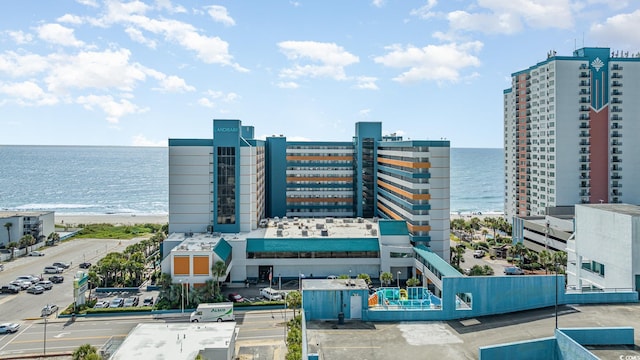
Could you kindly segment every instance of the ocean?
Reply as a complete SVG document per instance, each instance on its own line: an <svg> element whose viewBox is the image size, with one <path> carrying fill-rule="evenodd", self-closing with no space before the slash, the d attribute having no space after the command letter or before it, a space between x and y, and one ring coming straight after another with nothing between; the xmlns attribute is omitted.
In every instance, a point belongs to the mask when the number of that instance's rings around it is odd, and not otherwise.
<svg viewBox="0 0 640 360"><path fill-rule="evenodd" d="M23 211L38 210L53 211L66 215L80 214L93 215L107 214L168 215L168 148L138 147L73 146L0 146L0 210L14 210ZM503 149L482 149L452 148L451 153L451 177L450 207L452 213L461 212L503 213Z"/></svg>

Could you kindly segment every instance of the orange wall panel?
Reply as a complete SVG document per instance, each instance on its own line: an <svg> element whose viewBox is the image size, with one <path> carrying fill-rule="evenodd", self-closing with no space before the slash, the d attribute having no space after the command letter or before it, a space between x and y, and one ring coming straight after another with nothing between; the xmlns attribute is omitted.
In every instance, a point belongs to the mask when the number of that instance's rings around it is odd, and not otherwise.
<svg viewBox="0 0 640 360"><path fill-rule="evenodd" d="M173 259L174 267L173 271L174 275L189 275L190 273L190 260L189 256L180 256L176 255Z"/></svg>
<svg viewBox="0 0 640 360"><path fill-rule="evenodd" d="M209 256L194 256L193 259L194 265L193 274L196 275L210 275Z"/></svg>

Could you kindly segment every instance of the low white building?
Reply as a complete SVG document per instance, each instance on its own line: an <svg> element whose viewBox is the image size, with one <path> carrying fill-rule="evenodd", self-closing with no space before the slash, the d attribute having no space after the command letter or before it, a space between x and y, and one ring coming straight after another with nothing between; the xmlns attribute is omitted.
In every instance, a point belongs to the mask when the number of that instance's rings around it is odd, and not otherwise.
<svg viewBox="0 0 640 360"><path fill-rule="evenodd" d="M587 204L575 206L575 219L576 225L575 240L567 241L567 255L568 259L567 274L567 284L570 289L583 290L640 290L640 206L625 204Z"/></svg>
<svg viewBox="0 0 640 360"><path fill-rule="evenodd" d="M198 354L205 360L231 360L235 358L235 346L238 333L235 322L219 323L142 323L137 325L128 335L124 341L110 358L112 360L150 359L194 360Z"/></svg>

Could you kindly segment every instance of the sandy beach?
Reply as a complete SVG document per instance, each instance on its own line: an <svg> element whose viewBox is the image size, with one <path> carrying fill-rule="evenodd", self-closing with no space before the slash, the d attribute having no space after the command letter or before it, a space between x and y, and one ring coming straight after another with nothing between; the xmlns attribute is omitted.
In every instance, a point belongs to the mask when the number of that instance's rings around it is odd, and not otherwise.
<svg viewBox="0 0 640 360"><path fill-rule="evenodd" d="M104 223L118 225L130 225L150 223L151 224L164 224L168 223L168 215L137 215L115 214L91 215L65 215L55 214L55 224L73 226L80 224L99 224Z"/></svg>

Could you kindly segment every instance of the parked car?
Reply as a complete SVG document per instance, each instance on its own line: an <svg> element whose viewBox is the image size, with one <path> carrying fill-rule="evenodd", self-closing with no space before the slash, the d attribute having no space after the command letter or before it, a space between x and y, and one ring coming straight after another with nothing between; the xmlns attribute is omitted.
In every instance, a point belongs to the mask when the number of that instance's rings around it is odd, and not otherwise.
<svg viewBox="0 0 640 360"><path fill-rule="evenodd" d="M31 285L27 290L26 289L27 293L36 294L41 294L45 291L43 287L38 285Z"/></svg>
<svg viewBox="0 0 640 360"><path fill-rule="evenodd" d="M10 333L14 333L18 331L19 329L19 324L13 323L2 323L4 324L0 324L0 333L5 334Z"/></svg>
<svg viewBox="0 0 640 360"><path fill-rule="evenodd" d="M29 281L33 283L40 281L43 278L33 275L24 275L16 277L16 280L24 280Z"/></svg>
<svg viewBox="0 0 640 360"><path fill-rule="evenodd" d="M32 285L30 281L15 280L11 282L10 285L14 285L20 287L21 290L25 290Z"/></svg>
<svg viewBox="0 0 640 360"><path fill-rule="evenodd" d="M62 283L64 282L64 277L60 275L53 275L48 278L48 280L55 284Z"/></svg>
<svg viewBox="0 0 640 360"><path fill-rule="evenodd" d="M45 256L45 253L38 251L33 251L29 253L29 256Z"/></svg>
<svg viewBox="0 0 640 360"><path fill-rule="evenodd" d="M48 280L43 280L38 282L34 285L37 285L42 287L46 290L51 290L53 286L53 282L52 282Z"/></svg>
<svg viewBox="0 0 640 360"><path fill-rule="evenodd" d="M504 272L505 275L524 275L524 271L520 268L516 266L508 266L510 267L505 267Z"/></svg>
<svg viewBox="0 0 640 360"><path fill-rule="evenodd" d="M245 300L240 294L236 293L231 293L228 295L228 299L232 302L244 302Z"/></svg>
<svg viewBox="0 0 640 360"><path fill-rule="evenodd" d="M54 262L52 265L52 266L60 268L67 269L70 267L70 264L62 262Z"/></svg>
<svg viewBox="0 0 640 360"><path fill-rule="evenodd" d="M153 306L154 302L154 300L153 296L147 296L149 297L145 297L143 301L143 306Z"/></svg>
<svg viewBox="0 0 640 360"><path fill-rule="evenodd" d="M55 266L46 266L44 269L44 273L47 274L58 274L63 272L63 269L59 267Z"/></svg>
<svg viewBox="0 0 640 360"><path fill-rule="evenodd" d="M110 305L108 306L112 308L119 307L123 307L124 303L124 300L125 299L116 297L117 298L112 299Z"/></svg>
<svg viewBox="0 0 640 360"><path fill-rule="evenodd" d="M109 308L110 306L109 302L105 301L98 301L94 306L94 308Z"/></svg>
<svg viewBox="0 0 640 360"><path fill-rule="evenodd" d="M87 269L91 267L93 265L89 262L84 262L80 264L79 263L79 268L83 269Z"/></svg>
<svg viewBox="0 0 640 360"><path fill-rule="evenodd" d="M54 304L49 304L43 308L41 312L41 316L44 317L48 316L58 311L58 306Z"/></svg>
<svg viewBox="0 0 640 360"><path fill-rule="evenodd" d="M4 264L0 264L0 271L4 271Z"/></svg>
<svg viewBox="0 0 640 360"><path fill-rule="evenodd" d="M21 287L13 284L10 284L0 287L0 293L14 294L18 293L22 290Z"/></svg>
<svg viewBox="0 0 640 360"><path fill-rule="evenodd" d="M124 300L123 307L134 307L138 306L139 302L139 298L136 296L132 297L129 297L125 299Z"/></svg>
<svg viewBox="0 0 640 360"><path fill-rule="evenodd" d="M485 255L485 251L480 249L473 251L473 257L476 258L483 258Z"/></svg>

